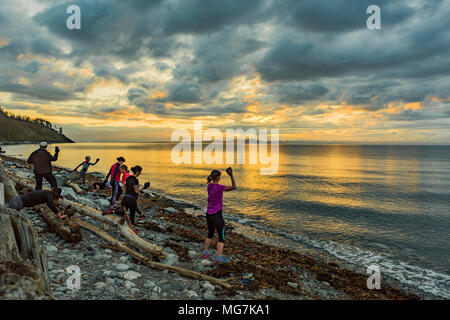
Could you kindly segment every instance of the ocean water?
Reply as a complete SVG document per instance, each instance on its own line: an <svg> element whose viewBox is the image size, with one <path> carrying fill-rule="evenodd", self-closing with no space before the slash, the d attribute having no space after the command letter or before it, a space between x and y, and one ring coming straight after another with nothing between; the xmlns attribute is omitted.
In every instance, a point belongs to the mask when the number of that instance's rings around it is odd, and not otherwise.
<svg viewBox="0 0 450 320"><path fill-rule="evenodd" d="M336 145L287 145L280 145L280 164L278 173L270 176L260 175L260 165L233 165L238 189L224 195L224 212L229 218L269 232L306 246L321 250L346 261L365 267L375 264L380 266L381 272L408 284L445 298L450 299L450 146L378 146ZM61 151L57 165L74 168L88 155L102 160L89 171L107 172L118 156L124 156L129 167L138 164L145 168L140 182L150 181L152 190L177 198L186 200L203 208L206 204L206 178L212 168L223 169L221 184L231 184L224 170L228 165L174 164L171 159L172 143L78 143L60 145ZM32 145L3 146L9 154L25 158L37 147Z"/></svg>

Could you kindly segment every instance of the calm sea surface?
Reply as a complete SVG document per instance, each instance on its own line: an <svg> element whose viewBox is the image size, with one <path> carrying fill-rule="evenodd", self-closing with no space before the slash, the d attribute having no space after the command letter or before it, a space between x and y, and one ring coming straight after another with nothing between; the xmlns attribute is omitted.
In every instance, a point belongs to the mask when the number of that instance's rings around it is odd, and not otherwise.
<svg viewBox="0 0 450 320"><path fill-rule="evenodd" d="M273 233L295 242L322 250L339 258L366 267L374 263L381 267L381 271L397 279L446 298L450 298L450 146L365 146L343 145L280 145L280 169L276 175L268 176L260 175L260 165L233 165L239 190L228 193L224 196L224 212L229 214L227 218L243 221L247 224ZM206 205L206 178L212 168L224 170L228 165L216 165L172 164L171 153L174 143L77 143L60 145L61 151L57 165L74 168L89 154L94 161L98 156L101 161L89 170L106 173L119 155L125 157L129 166L140 164L144 169L142 181L150 180L153 190L185 200L202 207ZM26 157L35 149L36 145L3 146L10 155ZM224 171L221 183L229 184L230 180Z"/></svg>

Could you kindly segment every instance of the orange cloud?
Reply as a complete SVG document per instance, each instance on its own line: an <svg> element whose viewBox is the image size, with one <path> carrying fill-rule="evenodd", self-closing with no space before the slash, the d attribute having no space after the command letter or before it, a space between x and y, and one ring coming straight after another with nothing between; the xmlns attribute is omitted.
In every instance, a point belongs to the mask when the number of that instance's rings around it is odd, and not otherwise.
<svg viewBox="0 0 450 320"><path fill-rule="evenodd" d="M414 110L414 111L416 110L423 109L423 105L419 102L415 102L411 103L408 103L404 105L404 110Z"/></svg>
<svg viewBox="0 0 450 320"><path fill-rule="evenodd" d="M9 45L9 40L7 39L0 39L0 48L2 48Z"/></svg>
<svg viewBox="0 0 450 320"><path fill-rule="evenodd" d="M166 94L163 92L159 92L152 94L151 98L153 99L162 98L166 97Z"/></svg>

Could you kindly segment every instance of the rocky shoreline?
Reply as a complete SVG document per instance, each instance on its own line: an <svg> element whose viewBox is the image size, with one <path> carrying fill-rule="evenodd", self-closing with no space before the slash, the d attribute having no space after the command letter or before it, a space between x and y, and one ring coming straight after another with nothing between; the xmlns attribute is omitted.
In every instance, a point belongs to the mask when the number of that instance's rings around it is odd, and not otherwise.
<svg viewBox="0 0 450 320"><path fill-rule="evenodd" d="M367 275L358 272L336 260L321 261L302 253L257 241L243 235L235 224L228 223L225 253L231 262L220 266L213 264L215 254L206 260L200 257L206 232L203 210L189 204L173 200L148 191L139 198L139 205L146 216L137 228L139 236L163 248L168 256L159 262L199 272L222 279L232 278L230 283L233 287L230 291L206 281L190 279L175 273L153 269L141 264L125 253L114 250L104 241L86 230L82 230L83 240L76 244L67 243L51 230L33 209L21 210L33 224L41 240L42 245L48 256L48 263L52 292L55 298L66 300L111 300L144 299L156 300L165 299L207 300L278 299L293 299L300 300L323 299L432 299L437 298L399 285L385 278L381 290L369 290L366 285ZM109 204L110 191L95 193L86 191L80 196L68 187L63 187L63 194L66 198L103 211ZM33 178L32 172L23 160L2 155L4 165L18 175L27 178ZM70 276L65 270L71 265L77 265L81 271L81 290L69 290L65 282ZM72 174L65 168L55 167L55 175L61 186ZM104 174L92 172L86 176L88 185L104 178ZM80 215L83 220L102 229L101 222ZM243 272L250 274L250 282L243 285ZM120 240L120 234L110 229L108 233Z"/></svg>

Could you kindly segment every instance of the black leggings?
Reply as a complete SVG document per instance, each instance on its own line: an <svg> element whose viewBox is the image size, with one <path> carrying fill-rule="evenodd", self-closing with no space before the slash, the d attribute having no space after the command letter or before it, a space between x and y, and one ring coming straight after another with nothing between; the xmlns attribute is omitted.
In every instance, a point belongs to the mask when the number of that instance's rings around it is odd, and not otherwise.
<svg viewBox="0 0 450 320"><path fill-rule="evenodd" d="M214 231L215 233L216 229L219 237L218 242L224 243L225 241L225 223L222 214L222 210L214 214L206 214L206 217L208 229L208 233L207 238L212 239L214 235Z"/></svg>
<svg viewBox="0 0 450 320"><path fill-rule="evenodd" d="M131 198L125 195L122 201L122 205L126 208L124 209L127 210L129 209L130 213L130 219L132 224L134 225L134 223L135 215L136 211L140 211L137 206L137 202L136 199Z"/></svg>
<svg viewBox="0 0 450 320"><path fill-rule="evenodd" d="M116 180L111 180L112 192L112 196L110 201L111 205L114 205L115 201L119 200L120 197L123 191L121 186L120 188L119 182L115 181Z"/></svg>
<svg viewBox="0 0 450 320"><path fill-rule="evenodd" d="M39 174L35 173L35 179L36 185L35 190L37 191L42 190L43 182L43 178L45 178L50 184L52 189L58 188L57 187L57 181L53 174L52 173L46 174Z"/></svg>
<svg viewBox="0 0 450 320"><path fill-rule="evenodd" d="M83 186L85 183L86 171L81 170L79 174L76 178L71 181L73 182L78 181L81 177L82 179Z"/></svg>

